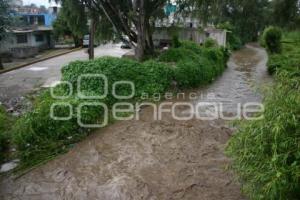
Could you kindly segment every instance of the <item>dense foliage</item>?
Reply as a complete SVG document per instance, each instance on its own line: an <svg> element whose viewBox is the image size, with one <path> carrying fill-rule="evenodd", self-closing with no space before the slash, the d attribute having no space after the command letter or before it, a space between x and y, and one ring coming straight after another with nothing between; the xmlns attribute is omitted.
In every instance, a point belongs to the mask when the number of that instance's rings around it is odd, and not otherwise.
<svg viewBox="0 0 300 200"><path fill-rule="evenodd" d="M62 7L61 11L58 15L57 19L54 23L53 25L54 31L54 36L55 36L57 40L59 37L68 35L73 37L74 43L76 47L81 46L84 35L88 33L87 18L84 5L79 2L67 0L62 2Z"/></svg>
<svg viewBox="0 0 300 200"><path fill-rule="evenodd" d="M172 63L175 64L174 72L175 74L175 79L179 87L186 88L199 86L199 85L208 83L214 80L217 76L223 72L225 64L228 58L226 49L218 48L214 40L208 40L206 47L202 47L192 42L186 41L182 41L179 48L172 48L165 52L159 57L159 61Z"/></svg>
<svg viewBox="0 0 300 200"><path fill-rule="evenodd" d="M278 69L280 70L285 69L290 71L294 71L296 69L300 67L299 57L300 53L300 49L298 45L300 41L300 33L298 32L291 32L289 33L285 33L285 35L282 42L285 44L282 47L282 53L280 54L271 54L268 63L268 70L271 74L275 73Z"/></svg>
<svg viewBox="0 0 300 200"><path fill-rule="evenodd" d="M11 24L11 18L8 11L9 6L8 5L8 1L6 0L0 0L0 43L7 34L7 30ZM2 59L0 56L0 70L3 69Z"/></svg>
<svg viewBox="0 0 300 200"><path fill-rule="evenodd" d="M243 122L236 133L230 141L227 149L228 153L233 159L233 168L238 174L243 184L243 188L247 195L252 199L278 199L282 200L291 199L298 199L300 195L300 104L300 87L299 83L300 77L300 59L299 55L300 49L296 41L292 43L283 44L283 54L271 55L269 63L269 66L277 62L276 72L277 72L275 85L266 98L264 102L265 107L264 118L258 121Z"/></svg>
<svg viewBox="0 0 300 200"><path fill-rule="evenodd" d="M7 151L8 147L8 143L9 135L8 133L10 126L11 121L6 113L4 108L0 105L0 163L4 161L5 157L5 152Z"/></svg>
<svg viewBox="0 0 300 200"><path fill-rule="evenodd" d="M180 42L181 46L178 48L171 49L162 54L159 61L150 60L142 63L133 60L108 57L101 58L90 61L79 61L73 62L66 66L62 70L62 80L70 82L74 89L74 93L66 99L59 100L51 97L50 92L46 91L36 100L34 110L18 120L13 129L13 141L17 145L22 164L25 167L39 163L65 151L75 143L85 137L91 130L80 127L77 122L77 108L80 103L85 102L98 102L105 103L109 110L112 105L120 100L115 98L112 94L112 84L117 81L132 81L135 85L135 95L126 101L133 102L140 101L145 93L150 98L155 94L167 92L174 81L181 87L193 87L210 82L223 71L226 59L225 50L216 47L210 48L205 48L191 42ZM103 74L107 76L108 80L108 95L104 99L92 100L84 100L79 98L77 91L78 77L87 74ZM99 95L103 94L104 87L104 82L92 77L82 79L80 87L81 92L85 95ZM67 103L72 106L73 115L66 121L55 120L50 117L50 110L53 103L63 103ZM96 108L91 109L86 107L83 113L82 120L86 123L93 124L97 122L102 122L103 114L104 110ZM69 107L65 106L60 106L54 109L55 116L62 117L68 117L69 113ZM117 88L116 93L119 95L127 95L131 94L131 88L125 85ZM54 89L55 94L65 95L70 92L63 84Z"/></svg>
<svg viewBox="0 0 300 200"><path fill-rule="evenodd" d="M282 48L281 41L282 37L282 33L281 29L277 27L271 27L273 26L266 28L263 34L263 40L265 45L267 49L270 53L280 53Z"/></svg>

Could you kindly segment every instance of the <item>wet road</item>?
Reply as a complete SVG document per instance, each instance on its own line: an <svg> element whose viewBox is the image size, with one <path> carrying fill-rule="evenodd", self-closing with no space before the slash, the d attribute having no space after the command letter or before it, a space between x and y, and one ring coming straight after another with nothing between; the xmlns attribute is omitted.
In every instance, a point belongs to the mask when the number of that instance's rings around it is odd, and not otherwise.
<svg viewBox="0 0 300 200"><path fill-rule="evenodd" d="M120 121L108 127L97 131L85 140L74 147L71 151L15 180L9 177L2 180L0 186L0 199L44 200L61 199L92 200L96 199L103 200L139 200L143 199L156 200L163 200L167 199L178 200L186 199L195 200L239 200L244 199L240 191L240 185L234 181L233 175L225 169L230 161L224 154L224 146L234 131L223 120L203 121L195 119L183 121L177 121L168 114L164 114L162 120L154 120L152 116L153 110L150 106L141 111L141 120ZM214 93L216 101L227 101L232 105L238 102L255 101L260 101L261 97L257 91L257 86L263 85L271 79L267 75L265 64L267 60L266 51L254 46L250 46L233 54L229 63L229 67L219 79L211 85L195 91L200 94ZM210 97L200 97L190 102L194 104L202 100L212 101ZM235 113L231 105L225 111L229 113ZM177 112L184 113L187 108L180 108ZM184 99L179 99L172 102L180 102Z"/></svg>
<svg viewBox="0 0 300 200"><path fill-rule="evenodd" d="M26 67L6 73L0 75L0 101L8 107L15 107L19 102L22 97L35 91L40 89L40 87L46 87L59 81L61 77L61 73L60 72L62 67L72 61L79 60L84 60L88 59L88 55L85 48L81 50L64 55L44 61L30 65ZM129 51L127 50L120 49L120 45L115 45L109 44L95 48L95 57L107 56L111 56L120 57Z"/></svg>

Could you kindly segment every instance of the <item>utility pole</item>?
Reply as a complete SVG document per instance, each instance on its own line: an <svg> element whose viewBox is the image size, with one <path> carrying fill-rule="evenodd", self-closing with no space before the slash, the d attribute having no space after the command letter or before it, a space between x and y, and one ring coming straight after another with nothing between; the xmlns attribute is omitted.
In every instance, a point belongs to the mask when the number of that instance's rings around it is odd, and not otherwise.
<svg viewBox="0 0 300 200"><path fill-rule="evenodd" d="M95 19L94 21L93 16L90 20L90 28L89 43L89 59L92 60L94 59L94 45L95 29Z"/></svg>

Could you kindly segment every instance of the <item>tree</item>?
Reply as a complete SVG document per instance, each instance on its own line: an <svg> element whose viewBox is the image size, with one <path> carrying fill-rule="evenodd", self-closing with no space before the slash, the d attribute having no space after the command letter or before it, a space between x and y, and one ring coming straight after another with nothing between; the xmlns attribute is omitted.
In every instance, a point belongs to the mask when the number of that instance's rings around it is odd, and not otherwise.
<svg viewBox="0 0 300 200"><path fill-rule="evenodd" d="M0 0L0 42L3 41L3 40L7 34L7 30L8 30L11 23L9 12L9 8L7 0ZM0 69L3 69L2 59L0 55Z"/></svg>
<svg viewBox="0 0 300 200"><path fill-rule="evenodd" d="M85 7L80 1L74 0L66 0L62 1L62 7L61 12L60 12L56 22L54 24L55 33L58 34L71 34L74 40L75 47L78 47L82 45L83 36L88 33L87 21L87 17L85 11Z"/></svg>
<svg viewBox="0 0 300 200"><path fill-rule="evenodd" d="M274 24L284 27L290 28L292 29L299 28L299 25L297 28L297 20L299 20L300 14L300 1L298 0L274 0L273 3L273 12Z"/></svg>
<svg viewBox="0 0 300 200"><path fill-rule="evenodd" d="M137 59L142 60L146 54L150 54L154 53L154 47L152 38L153 30L153 20L157 15L158 11L160 11L168 0L109 0L111 1L103 0L73 0L73 1L85 6L89 10L89 15L97 20L104 20L103 18L110 23L111 26L119 37L124 39L123 35L127 37L131 45L135 47L136 51L135 52ZM63 3L72 0L61 0Z"/></svg>
<svg viewBox="0 0 300 200"><path fill-rule="evenodd" d="M217 24L226 22L230 22L234 26L237 33L241 38L243 42L247 42L251 41L256 40L260 31L262 31L268 22L267 18L270 13L269 8L270 8L270 4L269 0L188 0L187 6L191 6L193 1L194 5L195 11L204 23L204 26L207 22Z"/></svg>

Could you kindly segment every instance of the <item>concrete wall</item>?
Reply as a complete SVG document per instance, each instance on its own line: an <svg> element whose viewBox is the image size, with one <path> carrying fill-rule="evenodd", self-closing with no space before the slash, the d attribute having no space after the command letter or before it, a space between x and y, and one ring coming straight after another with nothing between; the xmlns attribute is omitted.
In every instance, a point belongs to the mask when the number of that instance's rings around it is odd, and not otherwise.
<svg viewBox="0 0 300 200"><path fill-rule="evenodd" d="M226 46L226 31L217 30L213 31L205 32L201 32L197 29L193 28L183 28L178 31L178 35L180 40L191 40L199 44L201 44L205 42L205 41L208 37L213 39L217 41L217 43L221 46ZM172 36L171 35L166 28L157 28L154 33L153 36L154 43L157 47L158 46L163 42L164 43L172 40Z"/></svg>

